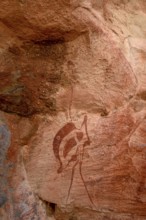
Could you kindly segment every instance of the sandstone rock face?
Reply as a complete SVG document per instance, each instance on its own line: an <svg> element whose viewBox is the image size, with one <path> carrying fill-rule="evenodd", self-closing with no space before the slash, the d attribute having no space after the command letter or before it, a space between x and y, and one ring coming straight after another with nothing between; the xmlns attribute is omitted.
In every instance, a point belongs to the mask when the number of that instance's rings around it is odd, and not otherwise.
<svg viewBox="0 0 146 220"><path fill-rule="evenodd" d="M0 220L85 220L89 219L96 220L146 220L146 214L146 78L146 2L142 0L137 1L129 0L73 0L69 1L61 0L50 1L44 0L1 0L0 9L0 111Z"/></svg>

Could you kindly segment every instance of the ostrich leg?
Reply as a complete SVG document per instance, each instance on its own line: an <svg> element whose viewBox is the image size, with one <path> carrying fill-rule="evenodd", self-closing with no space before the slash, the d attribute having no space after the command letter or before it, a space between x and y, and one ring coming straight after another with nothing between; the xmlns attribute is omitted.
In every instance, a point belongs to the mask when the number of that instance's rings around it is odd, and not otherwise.
<svg viewBox="0 0 146 220"><path fill-rule="evenodd" d="M74 175L75 169L76 165L77 167L78 162L79 161L77 161L72 168L71 178L70 185L68 191L67 199L66 200L66 204L67 204L70 194L71 189L73 182Z"/></svg>
<svg viewBox="0 0 146 220"><path fill-rule="evenodd" d="M89 199L92 205L96 208L96 206L93 201L91 196L86 185L82 172L82 161L80 161L79 166L79 170L82 181L84 185L86 191Z"/></svg>

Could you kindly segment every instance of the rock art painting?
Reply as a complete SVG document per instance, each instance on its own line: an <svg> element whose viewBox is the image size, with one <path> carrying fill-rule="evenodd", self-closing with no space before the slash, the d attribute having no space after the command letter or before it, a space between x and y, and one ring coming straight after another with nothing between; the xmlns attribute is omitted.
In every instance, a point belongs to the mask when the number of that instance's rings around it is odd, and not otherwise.
<svg viewBox="0 0 146 220"><path fill-rule="evenodd" d="M55 156L59 163L59 167L57 171L58 173L62 173L71 163L72 165L71 178L69 187L67 195L66 202L67 203L69 198L74 178L75 170L76 167L79 166L79 170L80 176L86 191L89 199L92 205L95 206L95 205L91 197L85 182L84 177L82 172L82 168L84 157L84 151L85 147L90 145L91 141L88 132L88 118L87 114L85 114L81 125L78 129L75 124L72 120L71 113L71 105L70 103L69 109L70 121L65 124L64 126L59 129L55 136L53 140L53 151ZM71 96L71 104L72 102L72 94ZM73 95L73 90L72 93Z"/></svg>
<svg viewBox="0 0 146 220"><path fill-rule="evenodd" d="M0 220L129 220L146 220L146 1L142 0L137 1L131 0L58 0L54 1L44 0L0 0L0 7Z"/></svg>

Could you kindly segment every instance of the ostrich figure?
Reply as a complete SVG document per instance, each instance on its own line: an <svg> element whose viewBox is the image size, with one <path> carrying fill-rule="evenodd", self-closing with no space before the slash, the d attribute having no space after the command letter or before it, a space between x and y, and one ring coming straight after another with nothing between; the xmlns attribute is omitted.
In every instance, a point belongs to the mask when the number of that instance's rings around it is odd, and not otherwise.
<svg viewBox="0 0 146 220"><path fill-rule="evenodd" d="M82 167L84 152L84 148L91 143L88 133L87 126L87 115L84 115L84 118L80 129L76 128L76 127L72 121L69 122L64 125L57 133L54 138L53 143L53 148L54 154L57 159L59 162L59 167L57 172L60 173L71 163L73 164L72 167L71 179L70 184L68 191L66 202L67 204L70 195L71 189L73 182L75 170L76 166L79 165L79 171L81 179L83 183L89 199L92 205L95 207L95 205L92 199L85 183L85 181L82 172Z"/></svg>

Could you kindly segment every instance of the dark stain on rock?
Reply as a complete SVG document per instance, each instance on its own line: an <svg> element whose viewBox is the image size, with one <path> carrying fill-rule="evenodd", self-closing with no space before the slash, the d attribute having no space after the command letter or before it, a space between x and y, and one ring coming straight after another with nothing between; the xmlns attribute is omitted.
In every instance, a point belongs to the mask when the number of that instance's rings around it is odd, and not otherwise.
<svg viewBox="0 0 146 220"><path fill-rule="evenodd" d="M12 75L8 72L3 71L5 72L0 72L0 88L1 90L7 86L11 83L13 79L12 80Z"/></svg>
<svg viewBox="0 0 146 220"><path fill-rule="evenodd" d="M49 98L45 103L46 107L48 108L49 112L53 112L52 113L54 112L55 113L57 109L56 108L56 100L53 98Z"/></svg>
<svg viewBox="0 0 146 220"><path fill-rule="evenodd" d="M62 41L37 41L33 42L25 42L22 47L25 51L26 55L30 57L31 58L43 57L43 59L46 58L50 58L52 60L60 62L64 59L64 57L66 49L65 43Z"/></svg>
<svg viewBox="0 0 146 220"><path fill-rule="evenodd" d="M71 220L77 220L77 217L76 216L72 216L68 219Z"/></svg>
<svg viewBox="0 0 146 220"><path fill-rule="evenodd" d="M18 46L14 45L13 45L9 47L8 50L10 53L16 56L20 56L21 52L20 48Z"/></svg>
<svg viewBox="0 0 146 220"><path fill-rule="evenodd" d="M146 101L146 91L143 91L139 93L138 96L139 98Z"/></svg>
<svg viewBox="0 0 146 220"><path fill-rule="evenodd" d="M61 80L61 72L53 72L55 73L50 73L48 79L48 81L54 84L59 84Z"/></svg>
<svg viewBox="0 0 146 220"><path fill-rule="evenodd" d="M0 192L0 208L1 206L2 208L3 204L4 206L7 201L7 196L3 193Z"/></svg>
<svg viewBox="0 0 146 220"><path fill-rule="evenodd" d="M59 38L61 39L49 39L37 41L32 41L34 44L48 46L53 44L57 44L64 43L65 42L63 38Z"/></svg>
<svg viewBox="0 0 146 220"><path fill-rule="evenodd" d="M0 74L0 110L10 113L16 114L24 117L28 117L36 113L46 113L53 114L57 112L56 105L55 95L60 87L67 87L71 85L73 81L72 75L75 75L70 70L68 74L64 69L65 57L67 53L66 44L63 39L52 40L48 39L49 40L33 41L26 41L18 45L13 44L9 46L7 53L8 62L12 64L8 66L9 67Z"/></svg>
<svg viewBox="0 0 146 220"><path fill-rule="evenodd" d="M1 93L0 94L0 109L3 111L10 113L15 113L22 116L27 116L33 114L33 110L34 112L30 98L31 97L31 93L28 92L25 87L18 85L16 85L9 88L9 89Z"/></svg>

